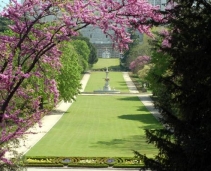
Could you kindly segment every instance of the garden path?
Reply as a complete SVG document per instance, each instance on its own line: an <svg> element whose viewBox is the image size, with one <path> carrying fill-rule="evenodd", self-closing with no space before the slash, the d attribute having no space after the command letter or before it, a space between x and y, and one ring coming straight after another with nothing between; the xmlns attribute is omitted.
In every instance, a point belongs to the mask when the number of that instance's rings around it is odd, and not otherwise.
<svg viewBox="0 0 211 171"><path fill-rule="evenodd" d="M160 116L161 117L159 112L158 110L154 108L154 104L152 103L152 99L150 98L151 94L147 93L138 94L137 93L139 93L139 92L136 88L136 87L133 82L129 76L128 72L123 72L123 77L129 89L130 93L134 93L138 95L136 96L138 96L141 101L154 117L159 120Z"/></svg>

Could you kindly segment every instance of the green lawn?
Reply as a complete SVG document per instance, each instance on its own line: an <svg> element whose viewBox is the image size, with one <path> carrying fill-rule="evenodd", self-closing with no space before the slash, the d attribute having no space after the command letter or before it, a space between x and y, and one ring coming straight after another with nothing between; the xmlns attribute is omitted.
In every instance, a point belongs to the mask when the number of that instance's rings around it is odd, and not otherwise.
<svg viewBox="0 0 211 171"><path fill-rule="evenodd" d="M109 95L103 96L96 96L80 95L60 120L25 156L64 156L99 157L133 157L133 154L131 150L137 150L144 154L151 156L157 151L153 146L146 143L144 132L144 129L158 128L162 126L157 121L147 110L140 101L138 97L134 96Z"/></svg>
<svg viewBox="0 0 211 171"><path fill-rule="evenodd" d="M105 83L106 73L104 72L91 72L91 75L89 80L84 91L87 92L93 92L95 90L102 90ZM109 72L108 75L109 79L110 77L109 84L112 90L113 89L120 90L120 92L129 93L129 91L123 77L123 74L120 72Z"/></svg>
<svg viewBox="0 0 211 171"><path fill-rule="evenodd" d="M98 58L98 62L95 64L94 64L92 69L97 70L103 70L108 67L109 67L110 70L118 70L119 68L119 63L120 65L119 58Z"/></svg>

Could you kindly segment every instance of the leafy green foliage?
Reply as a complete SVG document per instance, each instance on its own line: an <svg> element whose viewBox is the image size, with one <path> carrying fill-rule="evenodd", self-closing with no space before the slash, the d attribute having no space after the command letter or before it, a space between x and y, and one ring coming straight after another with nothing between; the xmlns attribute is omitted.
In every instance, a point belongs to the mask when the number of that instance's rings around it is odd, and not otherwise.
<svg viewBox="0 0 211 171"><path fill-rule="evenodd" d="M139 70L137 74L138 76L141 80L141 81L146 83L147 82L148 82L146 78L147 77L152 66L151 64L147 64L145 65L144 65L143 69Z"/></svg>
<svg viewBox="0 0 211 171"><path fill-rule="evenodd" d="M169 66L171 62L171 56L160 51L160 49L162 38L164 36L159 35L159 33L157 32L153 33L156 35L156 39L150 41L150 44L152 48L151 63L151 67L148 73L145 77L145 78L150 84L150 88L152 89L153 95L159 98L161 93L162 95L164 90L165 90L165 86L162 82L158 81L162 78L163 79L171 75L171 72Z"/></svg>
<svg viewBox="0 0 211 171"><path fill-rule="evenodd" d="M126 60L126 66L129 66L131 62L137 58L139 56L149 55L149 57L151 53L149 52L151 52L150 49L150 45L148 44L149 36L148 38L145 34L144 37L144 42L135 46L131 48L129 52L128 57Z"/></svg>
<svg viewBox="0 0 211 171"><path fill-rule="evenodd" d="M57 77L58 87L60 95L60 98L64 100L66 103L66 101L70 101L75 98L73 97L79 93L80 86L81 72L81 67L79 64L79 60L78 58L79 56L73 46L70 42L65 42L61 45L60 49L62 52L61 61L62 65L61 70Z"/></svg>
<svg viewBox="0 0 211 171"><path fill-rule="evenodd" d="M88 66L88 62L89 58L90 50L86 42L82 40L74 40L73 39L72 44L78 55L79 63L82 68L83 73L87 68Z"/></svg>
<svg viewBox="0 0 211 171"><path fill-rule="evenodd" d="M150 45L148 44L148 40L151 38L146 35L143 35L143 42L141 42L140 36L136 34L136 32L132 31L128 31L131 33L131 38L133 41L133 42L129 44L129 48L128 50L124 52L123 57L125 58L121 59L121 65L123 65L128 69L131 62L135 60L138 56L150 55Z"/></svg>
<svg viewBox="0 0 211 171"><path fill-rule="evenodd" d="M87 37L79 36L74 39L78 40L82 40L86 42L89 48L90 52L88 60L89 65L91 65L91 66L96 63L98 62L97 51L95 47L89 40Z"/></svg>
<svg viewBox="0 0 211 171"><path fill-rule="evenodd" d="M141 41L140 40L139 36L137 35L133 29L129 29L128 31L131 35L130 37L133 42L129 43L128 47L128 51L127 49L123 54L123 57L120 62L120 64L123 68L127 68L128 70L129 66L129 63L127 62L131 52L132 48L133 48L139 45Z"/></svg>

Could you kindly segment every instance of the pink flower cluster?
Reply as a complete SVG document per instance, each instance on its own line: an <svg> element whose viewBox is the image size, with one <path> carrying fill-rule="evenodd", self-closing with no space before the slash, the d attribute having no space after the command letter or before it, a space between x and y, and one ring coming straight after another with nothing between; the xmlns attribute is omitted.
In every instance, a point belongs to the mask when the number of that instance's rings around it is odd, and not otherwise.
<svg viewBox="0 0 211 171"><path fill-rule="evenodd" d="M166 6L165 10L171 10L175 8L178 4L178 3L172 0L168 2Z"/></svg>
<svg viewBox="0 0 211 171"><path fill-rule="evenodd" d="M161 35L163 36L163 40L161 45L162 45L163 48L170 48L171 47L171 43L170 40L171 42L171 37L169 31L164 29L164 30L161 31L160 34Z"/></svg>
<svg viewBox="0 0 211 171"><path fill-rule="evenodd" d="M54 94L54 103L57 104L58 103L59 93L58 89L57 88L57 84L55 80L54 79L50 80L49 81L49 88L48 86L50 93Z"/></svg>
<svg viewBox="0 0 211 171"><path fill-rule="evenodd" d="M149 56L143 55L145 56L140 56L135 59L135 60L131 62L129 67L133 73L134 72L137 71L143 68L145 64L149 63L151 58Z"/></svg>

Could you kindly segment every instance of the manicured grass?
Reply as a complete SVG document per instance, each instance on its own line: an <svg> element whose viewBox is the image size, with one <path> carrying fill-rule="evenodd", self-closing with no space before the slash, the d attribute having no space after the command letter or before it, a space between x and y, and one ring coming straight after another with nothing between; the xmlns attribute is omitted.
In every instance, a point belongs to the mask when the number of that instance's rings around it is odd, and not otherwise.
<svg viewBox="0 0 211 171"><path fill-rule="evenodd" d="M118 70L119 68L119 63L120 65L119 58L98 58L98 62L95 64L94 64L92 69L97 70L103 70L108 67L109 67L110 70Z"/></svg>
<svg viewBox="0 0 211 171"><path fill-rule="evenodd" d="M95 90L102 90L104 85L105 85L105 81L106 75L105 71L103 72L91 72L90 78L86 86L85 91L86 92L93 92ZM120 92L129 93L129 90L127 86L125 80L124 82L123 74L120 72L109 72L108 74L109 80L109 84L112 90L113 89L120 90Z"/></svg>
<svg viewBox="0 0 211 171"><path fill-rule="evenodd" d="M144 133L144 129L149 129L160 128L161 126L157 121L147 110L140 101L138 97L134 96L109 95L101 96L96 96L80 95L60 120L26 155L29 156L64 156L99 157L133 157L133 154L131 150L137 150L144 154L151 157L158 151L151 145L147 144Z"/></svg>

